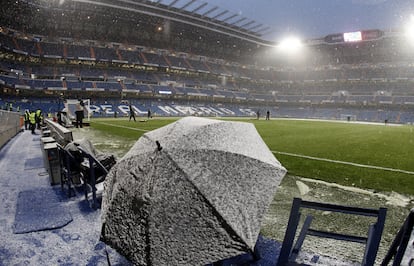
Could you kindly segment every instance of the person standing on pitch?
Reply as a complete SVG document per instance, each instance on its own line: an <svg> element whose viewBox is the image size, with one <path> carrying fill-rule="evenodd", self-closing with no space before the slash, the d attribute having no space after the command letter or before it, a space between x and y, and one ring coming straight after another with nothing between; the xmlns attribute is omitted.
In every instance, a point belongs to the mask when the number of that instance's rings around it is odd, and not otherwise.
<svg viewBox="0 0 414 266"><path fill-rule="evenodd" d="M76 125L77 129L78 127L82 128L83 127L84 109L84 104L82 100L80 98L79 101L76 105L75 115L76 117Z"/></svg>
<svg viewBox="0 0 414 266"><path fill-rule="evenodd" d="M271 111L267 110L266 115L266 120L270 120L270 112Z"/></svg>
<svg viewBox="0 0 414 266"><path fill-rule="evenodd" d="M149 120L151 117L151 111L149 108L147 114L147 119Z"/></svg>
<svg viewBox="0 0 414 266"><path fill-rule="evenodd" d="M129 109L130 113L129 120L130 122L132 117L136 123L135 113L131 104L129 104Z"/></svg>

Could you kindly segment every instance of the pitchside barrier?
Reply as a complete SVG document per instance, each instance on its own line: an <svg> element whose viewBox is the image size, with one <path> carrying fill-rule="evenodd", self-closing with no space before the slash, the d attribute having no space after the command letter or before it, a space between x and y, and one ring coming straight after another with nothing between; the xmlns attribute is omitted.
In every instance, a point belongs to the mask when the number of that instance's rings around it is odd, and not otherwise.
<svg viewBox="0 0 414 266"><path fill-rule="evenodd" d="M8 111L0 110L0 149L6 143L13 137L22 130L22 124L21 117L20 113L16 112L12 112Z"/></svg>
<svg viewBox="0 0 414 266"><path fill-rule="evenodd" d="M68 143L73 141L73 137L72 132L71 130L61 125L60 124L49 119L45 119L45 123L46 123L48 128L51 132L51 137L53 137L56 141L58 143L64 147Z"/></svg>

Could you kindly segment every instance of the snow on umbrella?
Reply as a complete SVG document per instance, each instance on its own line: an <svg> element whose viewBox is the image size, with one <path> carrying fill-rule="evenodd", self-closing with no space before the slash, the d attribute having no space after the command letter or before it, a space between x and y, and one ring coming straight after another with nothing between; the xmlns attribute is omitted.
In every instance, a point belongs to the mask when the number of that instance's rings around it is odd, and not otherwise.
<svg viewBox="0 0 414 266"><path fill-rule="evenodd" d="M257 132L253 124L241 122L231 122L191 117L187 117L163 127L144 134L124 157L112 168L104 183L102 211L102 239L136 265L202 265L245 253L253 250L261 227L261 221L271 202L278 186L287 171L275 158Z"/></svg>

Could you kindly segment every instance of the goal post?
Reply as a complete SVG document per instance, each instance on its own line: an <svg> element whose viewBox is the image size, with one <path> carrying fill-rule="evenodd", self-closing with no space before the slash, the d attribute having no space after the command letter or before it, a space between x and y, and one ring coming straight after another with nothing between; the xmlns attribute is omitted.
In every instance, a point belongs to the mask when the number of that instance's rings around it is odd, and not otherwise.
<svg viewBox="0 0 414 266"><path fill-rule="evenodd" d="M340 116L340 120L349 121L356 121L357 119L356 120L356 115L350 114L341 114Z"/></svg>
<svg viewBox="0 0 414 266"><path fill-rule="evenodd" d="M76 110L76 106L79 102L79 99L67 99L65 103L65 110L67 114L67 115L70 119L75 120L76 118L75 112ZM87 121L90 121L91 112L90 111L90 99L80 99L83 101L84 105L84 113L86 119L87 117Z"/></svg>

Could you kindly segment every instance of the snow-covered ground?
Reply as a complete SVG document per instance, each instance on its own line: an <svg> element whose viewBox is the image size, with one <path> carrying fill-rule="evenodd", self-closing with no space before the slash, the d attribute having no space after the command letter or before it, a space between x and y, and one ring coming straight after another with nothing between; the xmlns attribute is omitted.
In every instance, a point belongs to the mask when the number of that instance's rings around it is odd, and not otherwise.
<svg viewBox="0 0 414 266"><path fill-rule="evenodd" d="M29 167L25 167L26 159L43 158L40 146L40 135L32 135L29 130L19 134L3 147L0 151L0 265L107 265L106 251L113 265L128 265L127 261L117 253L99 241L100 231L100 210L93 210L84 199L82 193L69 199L60 194L60 186L52 188L48 175L41 161L41 165ZM50 230L19 234L14 234L13 229L16 210L16 204L19 192L38 188L49 188L54 190L60 199L58 203L70 213L73 219L70 223L63 227Z"/></svg>

